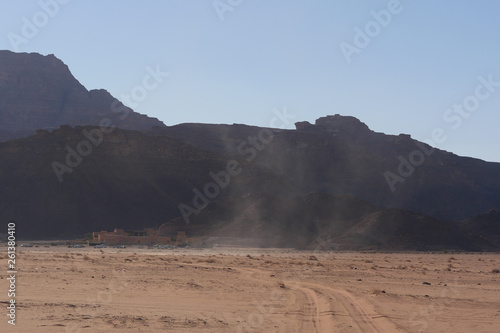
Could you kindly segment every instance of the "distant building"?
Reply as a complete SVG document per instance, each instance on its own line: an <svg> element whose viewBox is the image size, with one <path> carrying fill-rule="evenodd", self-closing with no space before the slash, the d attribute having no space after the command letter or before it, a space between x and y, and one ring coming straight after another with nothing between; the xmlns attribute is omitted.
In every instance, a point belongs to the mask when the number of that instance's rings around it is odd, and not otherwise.
<svg viewBox="0 0 500 333"><path fill-rule="evenodd" d="M111 232L105 231L93 232L93 242L97 242L111 245L118 244L126 244L131 245L135 244L146 245L155 244L166 245L171 243L171 237L165 236L160 235L158 231L151 228L140 230L126 231L123 229L115 229Z"/></svg>

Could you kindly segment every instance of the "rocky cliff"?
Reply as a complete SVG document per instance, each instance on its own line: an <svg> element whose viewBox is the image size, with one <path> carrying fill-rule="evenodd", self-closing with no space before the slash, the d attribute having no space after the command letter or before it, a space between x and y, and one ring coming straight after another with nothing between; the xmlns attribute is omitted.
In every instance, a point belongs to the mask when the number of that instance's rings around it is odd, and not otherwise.
<svg viewBox="0 0 500 333"><path fill-rule="evenodd" d="M375 132L355 117L335 115L318 118L315 123L297 122L295 131L242 125L184 124L167 127L157 120L132 112L103 90L87 91L71 74L66 66L52 55L20 54L2 51L0 55L0 134L6 142L0 142L0 221L17 220L18 237L34 238L76 237L88 232L115 228L136 229L159 226L168 221L168 230L185 230L192 236L213 236L258 237L265 246L290 246L315 248L327 238L331 244L344 249L437 250L442 249L499 250L500 244L500 164L459 156L433 148L404 134L390 135Z"/></svg>
<svg viewBox="0 0 500 333"><path fill-rule="evenodd" d="M500 210L500 163L493 163L457 155L431 147L404 134L388 135L370 130L367 125L355 118L336 115L319 118L315 124L299 122L296 130L273 130L272 141L264 145L258 140L253 147L252 143L264 129L250 126L237 125L184 124L148 131L150 135L168 136L202 149L226 155L238 159L251 159L252 163L272 172L298 188L302 194L320 192L336 195L350 195L361 198L380 207L405 209L436 218L448 220L465 219L492 209Z"/></svg>
<svg viewBox="0 0 500 333"><path fill-rule="evenodd" d="M374 148L360 140L346 141L337 137L349 132L349 127L339 127L337 134L291 130L273 130L241 125L218 125L186 124L143 132L117 129L100 137L96 136L90 151L81 148L91 144L87 133L96 133L97 127L64 127L51 131L38 131L36 135L0 144L0 220L18 220L20 237L72 237L100 229L157 227L169 221L173 229L186 231L193 236L227 236L260 238L264 246L292 246L314 248L319 239L327 237L342 249L433 250L444 249L483 250L500 249L499 217L496 211L466 219L500 206L499 164L460 157L439 150L391 193L383 174L388 170L398 171L398 156L408 156L415 148L404 138L380 134L384 144L372 139ZM258 133L272 135L272 140Z"/></svg>
<svg viewBox="0 0 500 333"><path fill-rule="evenodd" d="M8 51L0 51L0 141L23 137L34 134L36 129L54 129L62 125L98 125L104 119L109 118L115 127L138 130L149 129L155 126L165 126L159 120L136 113L119 102L105 90L93 90L89 91L74 78L67 66L53 55L42 56L36 53L15 53Z"/></svg>

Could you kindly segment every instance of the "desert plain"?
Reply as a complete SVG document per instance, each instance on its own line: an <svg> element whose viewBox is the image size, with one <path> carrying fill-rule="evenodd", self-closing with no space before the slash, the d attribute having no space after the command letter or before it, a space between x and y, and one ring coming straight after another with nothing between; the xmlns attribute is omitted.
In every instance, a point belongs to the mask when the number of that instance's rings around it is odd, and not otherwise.
<svg viewBox="0 0 500 333"><path fill-rule="evenodd" d="M0 323L0 332L240 332L434 332L500 332L500 253L402 253L301 251L292 249L229 248L193 249L85 248L52 247L40 245L32 248L18 248L16 286L16 326L8 325L6 313L8 283L5 272L1 275L0 284L3 318ZM8 262L5 250L0 260Z"/></svg>

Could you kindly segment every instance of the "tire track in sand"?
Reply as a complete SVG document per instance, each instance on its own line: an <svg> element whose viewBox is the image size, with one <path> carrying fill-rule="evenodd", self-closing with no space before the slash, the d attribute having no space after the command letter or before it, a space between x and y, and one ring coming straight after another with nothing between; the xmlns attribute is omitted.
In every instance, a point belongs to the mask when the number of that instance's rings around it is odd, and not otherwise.
<svg viewBox="0 0 500 333"><path fill-rule="evenodd" d="M291 286L290 289L295 290L305 295L308 304L301 304L302 311L307 312L315 332L319 333L326 332L342 332L348 329L356 329L360 332L387 333L400 332L392 322L386 317L375 312L374 308L370 303L363 299L355 296L349 292L343 289L339 289L320 284L294 280L284 280L284 283ZM237 270L245 272L252 278L263 281L275 281L277 280L269 278L269 272L255 268L246 268L238 267Z"/></svg>

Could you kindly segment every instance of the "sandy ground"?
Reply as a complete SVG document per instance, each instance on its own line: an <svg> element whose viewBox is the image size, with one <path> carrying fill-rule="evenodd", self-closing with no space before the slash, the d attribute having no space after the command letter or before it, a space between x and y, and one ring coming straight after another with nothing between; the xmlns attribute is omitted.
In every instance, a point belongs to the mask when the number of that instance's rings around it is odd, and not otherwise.
<svg viewBox="0 0 500 333"><path fill-rule="evenodd" d="M500 274L493 271L500 268L500 254L360 253L312 252L278 249L233 249L229 248L157 250L137 249L93 248L77 249L41 246L37 248L18 248L16 264L18 268L16 292L17 307L15 328L7 323L6 307L8 285L5 272L0 281L0 299L4 313L0 325L0 332L275 332L492 332L500 332ZM2 261L7 262L5 249Z"/></svg>

